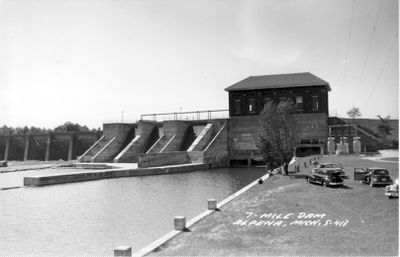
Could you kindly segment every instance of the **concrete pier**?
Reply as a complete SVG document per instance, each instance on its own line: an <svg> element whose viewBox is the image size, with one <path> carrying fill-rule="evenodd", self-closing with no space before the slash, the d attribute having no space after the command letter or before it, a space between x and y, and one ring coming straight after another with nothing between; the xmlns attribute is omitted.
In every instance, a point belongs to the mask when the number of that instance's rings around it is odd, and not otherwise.
<svg viewBox="0 0 400 257"><path fill-rule="evenodd" d="M114 249L114 257L123 257L132 256L132 247L130 246L119 246Z"/></svg>
<svg viewBox="0 0 400 257"><path fill-rule="evenodd" d="M46 148L45 157L45 161L49 161L50 157L51 143L51 134L49 134L46 141Z"/></svg>
<svg viewBox="0 0 400 257"><path fill-rule="evenodd" d="M9 136L8 135L6 142L6 144L4 156L4 160L7 161L8 159L9 154L10 144L11 137Z"/></svg>
<svg viewBox="0 0 400 257"><path fill-rule="evenodd" d="M69 140L68 156L67 160L69 161L73 159L74 142L75 137L74 134L71 134Z"/></svg>
<svg viewBox="0 0 400 257"><path fill-rule="evenodd" d="M94 180L115 178L135 176L140 176L155 175L176 173L194 171L203 170L208 169L208 164L185 164L183 165L175 165L159 167L145 168L116 168L100 170L96 170L84 171L71 174L41 175L24 177L24 186L43 186L57 184L77 182ZM90 165L87 165L89 169L90 169Z"/></svg>

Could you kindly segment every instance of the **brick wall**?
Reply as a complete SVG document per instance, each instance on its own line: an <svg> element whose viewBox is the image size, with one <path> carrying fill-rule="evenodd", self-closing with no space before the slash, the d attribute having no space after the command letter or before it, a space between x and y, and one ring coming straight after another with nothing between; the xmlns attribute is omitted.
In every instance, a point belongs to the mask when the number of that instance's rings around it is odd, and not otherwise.
<svg viewBox="0 0 400 257"><path fill-rule="evenodd" d="M229 92L229 109L230 117L239 116L258 115L263 108L267 98L278 104L281 98L289 98L296 104L296 97L301 96L302 98L302 107L299 111L299 113L324 113L328 115L328 92L324 86L312 86L310 87L279 88L271 89L250 90L232 91ZM316 96L318 100L318 110L313 110L313 96ZM240 113L236 113L236 100L240 100ZM249 107L251 99L254 99L255 103L253 107L253 112L250 112Z"/></svg>

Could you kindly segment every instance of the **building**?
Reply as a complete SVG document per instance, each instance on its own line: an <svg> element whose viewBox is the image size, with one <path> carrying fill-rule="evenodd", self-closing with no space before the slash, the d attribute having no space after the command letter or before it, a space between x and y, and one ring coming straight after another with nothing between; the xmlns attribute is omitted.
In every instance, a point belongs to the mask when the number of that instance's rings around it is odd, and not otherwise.
<svg viewBox="0 0 400 257"><path fill-rule="evenodd" d="M318 154L324 151L328 134L328 93L331 89L329 83L308 72L306 73L298 73L257 76L251 76L225 89L229 94L230 161L235 162L256 161L261 159L261 154L256 145L257 136L259 128L260 119L259 115L266 103L271 101L277 103L283 100L291 99L296 107L296 119L298 123L299 131L299 139L296 143L296 156L304 156L312 154Z"/></svg>

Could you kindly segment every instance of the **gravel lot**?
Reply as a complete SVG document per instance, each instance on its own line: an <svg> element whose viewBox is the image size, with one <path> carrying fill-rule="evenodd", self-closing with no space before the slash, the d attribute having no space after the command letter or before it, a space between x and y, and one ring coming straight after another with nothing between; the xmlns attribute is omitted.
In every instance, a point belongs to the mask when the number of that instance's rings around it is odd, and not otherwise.
<svg viewBox="0 0 400 257"><path fill-rule="evenodd" d="M385 187L372 187L353 180L353 169L357 167L380 167L388 169L393 180L399 177L398 163L373 161L351 156L340 156L336 157L322 157L321 162L341 162L350 178L345 180L345 186L334 188L327 188L306 182L305 177L310 171L311 167L304 168L298 173L292 173L288 176L277 175L272 177L262 184L257 186L191 227L189 232L182 233L158 248L149 255L167 256L186 255L220 256L291 255L379 256L399 256L399 212L398 199L389 199L384 195Z"/></svg>

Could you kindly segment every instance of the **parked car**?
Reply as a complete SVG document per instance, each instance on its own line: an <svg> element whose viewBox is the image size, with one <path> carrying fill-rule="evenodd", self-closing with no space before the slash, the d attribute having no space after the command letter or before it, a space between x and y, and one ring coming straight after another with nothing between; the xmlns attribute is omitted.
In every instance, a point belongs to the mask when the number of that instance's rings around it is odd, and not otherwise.
<svg viewBox="0 0 400 257"><path fill-rule="evenodd" d="M322 169L318 169L312 170L311 174L306 176L306 180L311 183L318 183L325 187L328 186L336 186L343 185L343 179L341 176L341 172L336 169L330 169L324 168Z"/></svg>
<svg viewBox="0 0 400 257"><path fill-rule="evenodd" d="M313 167L313 170L317 170L326 169L339 171L342 178L346 177L346 175L344 169L341 164L329 163L318 163L314 169Z"/></svg>
<svg viewBox="0 0 400 257"><path fill-rule="evenodd" d="M399 196L399 181L400 180L396 179L395 183L391 185L386 186L385 193L386 197L387 195L389 199L392 198L398 198Z"/></svg>
<svg viewBox="0 0 400 257"><path fill-rule="evenodd" d="M393 182L391 178L387 169L379 168L374 168L369 168L365 169L361 168L355 168L354 171L354 179L360 181L360 182L368 184L372 187L376 185L391 185Z"/></svg>

